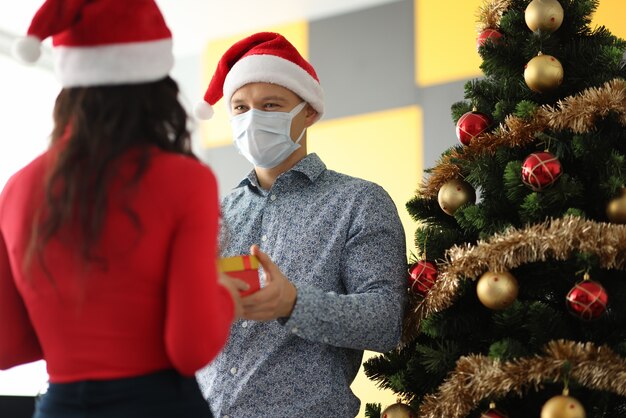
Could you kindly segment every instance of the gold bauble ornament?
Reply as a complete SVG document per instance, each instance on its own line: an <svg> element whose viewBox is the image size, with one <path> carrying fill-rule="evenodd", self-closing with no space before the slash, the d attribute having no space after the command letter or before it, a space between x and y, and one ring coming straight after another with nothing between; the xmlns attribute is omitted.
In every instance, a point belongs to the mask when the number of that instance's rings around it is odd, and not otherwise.
<svg viewBox="0 0 626 418"><path fill-rule="evenodd" d="M475 203L476 195L474 190L470 184L462 180L454 179L445 183L440 189L438 193L438 202L442 210L452 217L458 208L468 203Z"/></svg>
<svg viewBox="0 0 626 418"><path fill-rule="evenodd" d="M586 413L581 403L573 397L563 395L559 395L553 397L546 402L542 408L541 413L541 418L586 418Z"/></svg>
<svg viewBox="0 0 626 418"><path fill-rule="evenodd" d="M528 27L534 32L541 31L550 33L556 31L561 25L563 21L564 13L562 6L557 0L533 0L527 7L525 11L525 20Z"/></svg>
<svg viewBox="0 0 626 418"><path fill-rule="evenodd" d="M540 93L545 93L555 89L562 83L564 74L563 68L560 62L554 57L550 55L545 55L540 52L537 56L531 59L526 66L524 72L524 78L526 83L531 90Z"/></svg>
<svg viewBox="0 0 626 418"><path fill-rule="evenodd" d="M611 200L607 206L606 213L608 218L611 223L622 224L626 224L626 187L621 188L620 196L617 197Z"/></svg>
<svg viewBox="0 0 626 418"><path fill-rule="evenodd" d="M488 308L494 310L503 310L510 306L517 298L519 287L517 280L510 272L497 272L488 271L479 278L476 289L478 297L482 304Z"/></svg>
<svg viewBox="0 0 626 418"><path fill-rule="evenodd" d="M381 414L381 418L417 418L417 414L409 405L399 402L389 406L383 410Z"/></svg>

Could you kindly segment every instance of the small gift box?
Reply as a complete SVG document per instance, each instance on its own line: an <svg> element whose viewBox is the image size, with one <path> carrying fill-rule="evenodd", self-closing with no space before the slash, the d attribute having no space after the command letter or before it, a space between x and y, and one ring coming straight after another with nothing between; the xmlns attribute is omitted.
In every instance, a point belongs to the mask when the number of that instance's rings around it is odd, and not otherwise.
<svg viewBox="0 0 626 418"><path fill-rule="evenodd" d="M257 257L250 255L243 255L238 256L219 258L218 265L220 271L225 273L234 278L239 279L247 283L251 287L246 291L240 292L241 296L246 296L259 290L260 288L260 283L258 271L259 263Z"/></svg>

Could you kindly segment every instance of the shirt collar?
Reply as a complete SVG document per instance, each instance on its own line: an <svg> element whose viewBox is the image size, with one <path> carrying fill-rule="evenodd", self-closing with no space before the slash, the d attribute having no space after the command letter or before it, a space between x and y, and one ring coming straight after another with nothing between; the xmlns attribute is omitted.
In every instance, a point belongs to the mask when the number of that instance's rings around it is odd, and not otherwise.
<svg viewBox="0 0 626 418"><path fill-rule="evenodd" d="M326 170L326 166L317 154L313 153L307 155L294 166L291 170L304 174L312 183Z"/></svg>
<svg viewBox="0 0 626 418"><path fill-rule="evenodd" d="M307 155L286 172L292 171L304 174L312 183L326 170L326 166L316 153L312 153ZM239 184L238 187L246 185L250 185L260 190L260 188L255 170L253 168L249 173Z"/></svg>

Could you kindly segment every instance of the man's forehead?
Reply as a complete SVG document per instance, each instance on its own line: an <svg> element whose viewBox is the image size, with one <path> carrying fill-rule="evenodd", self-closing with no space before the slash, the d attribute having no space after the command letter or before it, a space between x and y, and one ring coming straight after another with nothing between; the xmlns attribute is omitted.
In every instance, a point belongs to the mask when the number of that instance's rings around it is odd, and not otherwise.
<svg viewBox="0 0 626 418"><path fill-rule="evenodd" d="M253 83L249 83L241 87L235 91L232 96L231 101L252 96L255 98L269 98L285 100L289 100L298 96L290 90L282 86L275 84L263 82L255 82Z"/></svg>

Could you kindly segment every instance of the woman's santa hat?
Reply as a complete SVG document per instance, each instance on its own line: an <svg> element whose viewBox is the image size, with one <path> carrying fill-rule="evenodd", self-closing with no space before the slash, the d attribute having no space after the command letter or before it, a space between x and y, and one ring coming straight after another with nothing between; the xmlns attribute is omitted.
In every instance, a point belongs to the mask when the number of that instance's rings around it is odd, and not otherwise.
<svg viewBox="0 0 626 418"><path fill-rule="evenodd" d="M288 40L278 33L266 32L260 32L243 39L236 43L227 50L218 63L217 67L202 101L196 106L195 111L196 116L201 119L210 119L213 115L213 105L223 97L230 112L230 101L233 94L240 88L249 83L262 82L279 85L292 91L313 107L318 113L317 120L321 117L324 111L324 105L323 92L316 74L310 63L305 60Z"/></svg>
<svg viewBox="0 0 626 418"><path fill-rule="evenodd" d="M167 76L173 66L172 41L170 32L159 9L154 0L46 0L34 17L25 38L19 39L13 46L13 54L24 63L35 63L41 54L41 42L47 38L52 36L55 70L63 87L71 87L139 83L159 80Z"/></svg>

